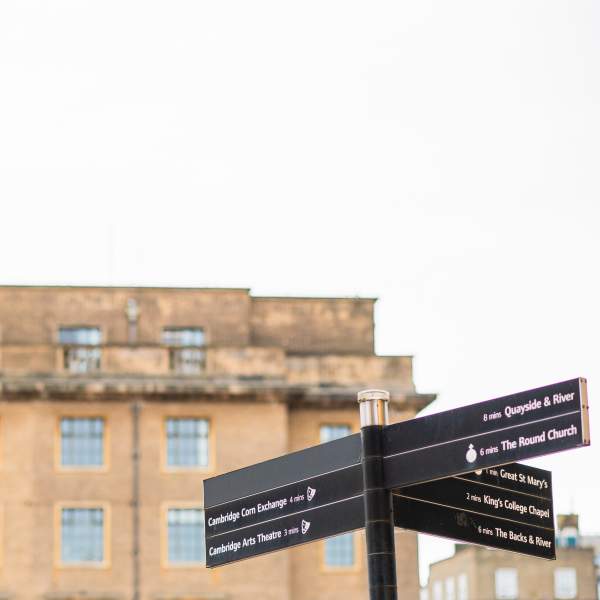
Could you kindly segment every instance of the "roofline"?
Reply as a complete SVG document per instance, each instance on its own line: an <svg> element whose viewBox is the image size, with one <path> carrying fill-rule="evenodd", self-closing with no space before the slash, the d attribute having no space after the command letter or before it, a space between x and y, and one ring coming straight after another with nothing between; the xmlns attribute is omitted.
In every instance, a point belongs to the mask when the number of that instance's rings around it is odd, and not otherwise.
<svg viewBox="0 0 600 600"><path fill-rule="evenodd" d="M350 300L375 302L379 299L376 297L352 296L289 296L283 295L255 296L250 294L252 288L246 287L217 287L173 286L131 285L130 286L120 285L82 285L60 284L41 285L31 284L0 284L0 289L73 289L108 290L158 290L187 291L236 291L248 293L255 300Z"/></svg>
<svg viewBox="0 0 600 600"><path fill-rule="evenodd" d="M452 560L457 557L458 554L463 552L472 550L475 551L486 548L477 544L459 542L454 539L454 554L448 557L440 559L436 561L431 562L429 566L429 576L431 573L431 567ZM466 547L459 550L455 547L458 545L463 545Z"/></svg>
<svg viewBox="0 0 600 600"><path fill-rule="evenodd" d="M14 289L18 288L35 289L106 289L110 290L114 289L123 290L139 289L146 290L168 290L215 291L237 291L250 292L250 288L240 287L204 287L182 286L156 286L134 285L127 286L121 285L81 285L59 284L55 285L9 284L0 284L0 289Z"/></svg>
<svg viewBox="0 0 600 600"><path fill-rule="evenodd" d="M374 302L378 301L378 297L350 296L251 296L255 300L318 300L342 300L365 301Z"/></svg>

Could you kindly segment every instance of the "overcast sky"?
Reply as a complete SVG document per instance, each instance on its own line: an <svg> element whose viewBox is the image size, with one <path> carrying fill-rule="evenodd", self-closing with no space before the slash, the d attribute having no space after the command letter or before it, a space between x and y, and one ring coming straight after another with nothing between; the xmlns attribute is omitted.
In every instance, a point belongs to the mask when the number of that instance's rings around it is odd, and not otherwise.
<svg viewBox="0 0 600 600"><path fill-rule="evenodd" d="M600 3L592 0L442 1L130 0L32 2L24 0L0 2L0 284L54 284L243 286L260 295L377 295L377 351L383 354L414 354L418 390L439 393L436 411L578 376L590 378L593 435L600 427L594 392L600 388L599 180L600 150ZM553 469L556 512L578 511L583 530L600 532L599 445L534 461L537 466ZM451 553L452 544L424 537L423 563Z"/></svg>

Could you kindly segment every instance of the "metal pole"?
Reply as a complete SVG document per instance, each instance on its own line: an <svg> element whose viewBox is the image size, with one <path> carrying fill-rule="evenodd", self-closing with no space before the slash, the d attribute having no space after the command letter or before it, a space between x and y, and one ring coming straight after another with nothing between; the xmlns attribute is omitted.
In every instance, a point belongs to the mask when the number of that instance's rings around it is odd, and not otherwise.
<svg viewBox="0 0 600 600"><path fill-rule="evenodd" d="M139 400L135 399L131 405L132 417L132 491L132 532L133 538L132 543L133 591L132 600L140 600L140 434L139 425L141 406Z"/></svg>
<svg viewBox="0 0 600 600"><path fill-rule="evenodd" d="M391 492L385 489L383 475L383 428L388 422L388 412L389 392L381 390L365 390L357 394L360 407L365 521L369 591L369 600L397 600L397 591L393 513Z"/></svg>

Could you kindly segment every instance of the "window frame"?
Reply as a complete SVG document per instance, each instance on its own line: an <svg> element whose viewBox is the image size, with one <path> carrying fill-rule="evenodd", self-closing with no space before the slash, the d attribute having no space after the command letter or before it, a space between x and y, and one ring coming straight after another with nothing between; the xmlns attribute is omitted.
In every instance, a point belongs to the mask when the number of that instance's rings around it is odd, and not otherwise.
<svg viewBox="0 0 600 600"><path fill-rule="evenodd" d="M346 437L356 432L355 428L353 423L346 420L342 421L332 420L325 421L319 422L318 427L317 436L318 434L318 444L327 443L335 440L330 440L326 442L321 440L321 432L324 427L348 427L348 434L341 437ZM334 438L337 439L342 439L340 438Z"/></svg>
<svg viewBox="0 0 600 600"><path fill-rule="evenodd" d="M444 596L445 600L456 600L457 593L456 588L457 587L456 582L456 578L452 575L448 575L444 580Z"/></svg>
<svg viewBox="0 0 600 600"><path fill-rule="evenodd" d="M168 371L171 375L194 377L200 376L206 374L207 360L207 351L208 339L206 327L198 325L186 325L182 326L174 325L165 325L161 327L160 342L161 346L167 349L168 353ZM186 349L197 350L203 353L203 358L198 371L188 373L173 368L173 353ZM169 344L164 341L164 337L165 331L185 331L188 330L200 330L203 338L203 345L175 345Z"/></svg>
<svg viewBox="0 0 600 600"><path fill-rule="evenodd" d="M459 573L456 577L456 600L469 600L469 581L468 574L464 571ZM464 590L464 594L462 593Z"/></svg>
<svg viewBox="0 0 600 600"><path fill-rule="evenodd" d="M95 413L91 414L73 413L62 413L57 416L55 428L54 463L55 471L63 473L94 472L98 473L107 472L110 468L110 454L109 450L110 442L110 429L108 416ZM102 419L103 423L103 461L102 465L62 465L62 433L61 426L62 420L67 418L76 419Z"/></svg>
<svg viewBox="0 0 600 600"><path fill-rule="evenodd" d="M355 530L338 535L351 535L353 540L354 560L351 565L343 565L337 566L327 564L326 545L327 540L337 536L333 536L320 541L320 572L324 574L346 574L359 572L362 567L362 541L361 530Z"/></svg>
<svg viewBox="0 0 600 600"><path fill-rule="evenodd" d="M202 560L197 562L169 562L169 531L168 514L170 509L194 509L201 510L204 514L206 520L206 512L203 504L195 501L166 501L161 503L160 510L160 557L161 567L167 569L202 569L206 568L206 538L205 533L206 529L203 530L204 540L204 555Z"/></svg>
<svg viewBox="0 0 600 600"><path fill-rule="evenodd" d="M497 567L494 572L494 596L495 600L519 600L519 573L517 568L511 567ZM503 595L499 595L498 590L498 572L508 573L509 572L514 573L515 577L516 585L516 595L512 596Z"/></svg>
<svg viewBox="0 0 600 600"><path fill-rule="evenodd" d="M186 413L181 415L167 414L162 417L161 430L160 457L161 471L165 473L211 473L215 471L216 467L216 441L214 429L213 419L205 415L192 415ZM195 419L208 421L208 461L206 466L195 465L172 466L168 464L168 451L167 422L171 419Z"/></svg>
<svg viewBox="0 0 600 600"><path fill-rule="evenodd" d="M111 518L110 503L103 501L94 502L92 501L62 501L54 503L54 567L58 569L86 569L99 570L111 568ZM74 562L63 562L62 557L62 513L63 509L101 509L103 512L103 560L100 562L84 561Z"/></svg>
<svg viewBox="0 0 600 600"><path fill-rule="evenodd" d="M354 561L352 565L342 565L338 566L332 565L328 565L326 561L327 556L326 549L327 538L319 542L320 548L320 572L328 574L345 574L360 571L362 567L362 549L361 542L362 538L359 534L359 530L346 533L353 536L354 552ZM354 422L349 418L340 419L339 417L330 419L319 421L317 429L317 444L324 444L335 440L330 440L327 442L321 441L321 432L324 427L348 427L348 433L343 438L356 433L356 427Z"/></svg>
<svg viewBox="0 0 600 600"><path fill-rule="evenodd" d="M66 374L74 376L85 376L91 374L96 374L102 372L103 358L102 348L106 345L104 327L97 325L85 325L80 323L71 325L61 324L57 326L55 337L56 343L60 351L58 355L59 365L59 371ZM97 348L99 351L99 362L98 369L91 370L83 372L72 372L67 364L65 364L65 351L70 348ZM99 331L100 337L100 344L66 344L61 342L60 335L62 329L95 329Z"/></svg>
<svg viewBox="0 0 600 600"><path fill-rule="evenodd" d="M556 567L553 571L553 579L554 587L553 591L555 600L575 600L578 595L578 588L579 590L578 582L577 571L576 567L568 566L563 566L561 567ZM560 573L568 572L567 571L574 574L574 591L572 595L567 596L558 594L558 579L557 575Z"/></svg>

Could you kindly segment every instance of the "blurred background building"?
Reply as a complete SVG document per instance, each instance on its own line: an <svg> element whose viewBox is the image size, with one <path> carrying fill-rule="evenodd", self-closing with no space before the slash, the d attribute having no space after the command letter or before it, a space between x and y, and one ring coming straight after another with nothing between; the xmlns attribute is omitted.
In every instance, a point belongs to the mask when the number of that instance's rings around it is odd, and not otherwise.
<svg viewBox="0 0 600 600"><path fill-rule="evenodd" d="M578 516L574 514L557 515L556 561L549 561L505 551L495 550L472 545L456 544L454 556L431 565L428 584L421 592L421 600L597 600L600 579L598 570L600 553L600 536L583 536L579 534Z"/></svg>
<svg viewBox="0 0 600 600"><path fill-rule="evenodd" d="M410 418L435 398L415 391L411 356L375 356L374 346L373 298L254 298L247 289L202 289L31 287L0 287L0 600L209 600L242 599L291 600L364 599L366 592L363 533L357 532L209 571L204 566L202 479L359 430L356 391L370 386L391 391L391 421ZM404 598L416 598L419 593L416 534L397 532L398 582ZM458 555L463 561L481 551L474 549Z"/></svg>

